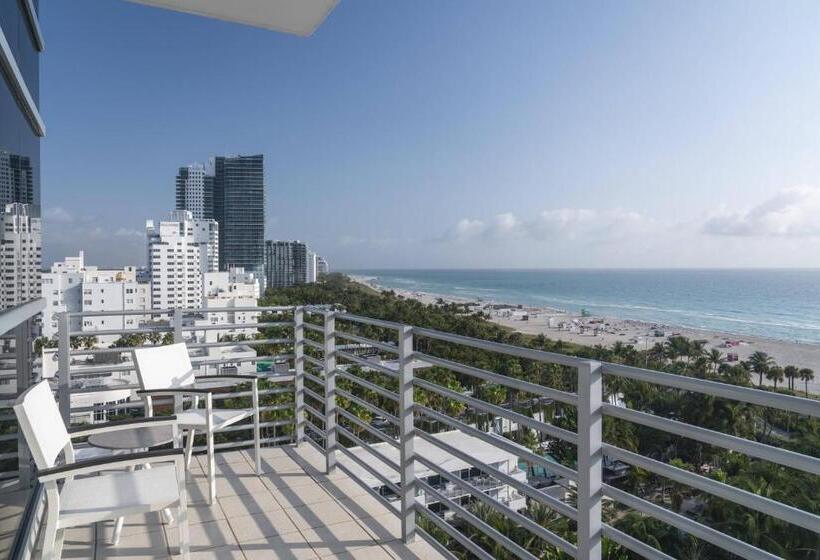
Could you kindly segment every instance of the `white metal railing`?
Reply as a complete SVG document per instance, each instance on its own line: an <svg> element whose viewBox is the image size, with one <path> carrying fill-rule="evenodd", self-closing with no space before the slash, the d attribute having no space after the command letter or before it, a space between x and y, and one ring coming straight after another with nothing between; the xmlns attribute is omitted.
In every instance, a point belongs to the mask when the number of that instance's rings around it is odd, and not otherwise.
<svg viewBox="0 0 820 560"><path fill-rule="evenodd" d="M211 309L138 311L130 315L167 316L167 324L158 327L71 333L68 313L60 318L58 393L62 404L71 402L71 376L105 371L106 366L80 367L71 364L71 355L116 352L129 354L132 348L71 350L71 336L135 334L173 332L173 341L184 341L199 332L227 329L284 329L277 336L239 342L250 346L275 345L283 350L272 356L192 360L199 365L220 366L227 363L283 359L292 365L287 373L267 376L272 383L268 395L292 393L292 403L269 405L271 411L293 410L293 418L263 422L263 426L287 428L284 434L265 439L268 444L309 442L324 453L327 472L338 468L354 476L353 464L400 498L396 503L374 493L400 516L403 539L410 541L419 529L415 521L422 517L479 558L493 556L453 525L416 501L419 490L519 559L533 555L451 499L463 493L497 511L544 542L575 558L600 559L603 536L646 558L670 558L666 554L603 522L602 505L605 497L744 558L771 559L776 556L690 518L604 483L601 468L605 456L820 534L820 516L603 442L602 423L605 415L820 476L820 458L802 454L652 414L603 402L603 383L605 378L622 378L820 418L820 401L525 348L350 314L325 307L301 306L240 309L288 316L289 320L263 320L247 324L191 325L186 320L192 315L241 310ZM415 375L416 368L432 366L449 370L467 378L548 399L577 411L577 433ZM571 520L577 528L574 539L556 533L511 508L507 501L489 496L485 488L457 478L414 449L414 441L423 441L477 469L485 476ZM575 499L566 502L444 442L423 428L431 421L481 440L562 478ZM422 391L479 413L503 419L577 448L577 465L573 468L533 452L504 437L483 430L468 420L413 401L415 391ZM429 348L431 342L575 369L577 390L572 392L527 381L440 356ZM435 472L459 491L451 494L414 477L417 464ZM360 357L348 342L396 360L389 364ZM382 442L399 451L397 462L365 440ZM217 348L234 342L189 342L191 350ZM113 412L141 406L130 402L99 407ZM134 367L129 362L108 366L108 371L126 371ZM368 451L375 463L350 450L353 445ZM250 440L238 438L222 447L250 445ZM214 398L230 399L248 395L224 392ZM358 366L368 372L367 380L351 366ZM375 464L385 465L396 474L392 477ZM369 420L363 420L353 409L366 411ZM70 418L70 404L66 404L65 417ZM239 425L236 432L251 428Z"/></svg>

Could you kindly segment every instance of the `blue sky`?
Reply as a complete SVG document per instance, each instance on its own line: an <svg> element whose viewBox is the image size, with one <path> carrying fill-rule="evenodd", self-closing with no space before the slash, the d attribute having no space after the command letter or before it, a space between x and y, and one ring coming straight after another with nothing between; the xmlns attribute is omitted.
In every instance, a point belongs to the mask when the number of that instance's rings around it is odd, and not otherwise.
<svg viewBox="0 0 820 560"><path fill-rule="evenodd" d="M113 0L42 1L41 18L47 46L41 65L41 106L49 132L43 144L44 261L48 262L83 249L94 264L144 264L144 219L163 217L173 205L173 179L178 166L224 153L265 154L268 237L306 239L337 268L426 267L604 267L820 266L820 34L820 4L813 2L497 2L480 0L399 2L343 0L313 37L305 39Z"/></svg>

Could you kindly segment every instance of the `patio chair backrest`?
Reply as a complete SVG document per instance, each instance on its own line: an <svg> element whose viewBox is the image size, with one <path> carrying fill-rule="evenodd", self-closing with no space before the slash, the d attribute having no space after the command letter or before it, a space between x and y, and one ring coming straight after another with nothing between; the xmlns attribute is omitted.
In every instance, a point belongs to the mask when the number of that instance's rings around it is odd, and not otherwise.
<svg viewBox="0 0 820 560"><path fill-rule="evenodd" d="M185 343L178 343L170 345L148 348L134 349L134 361L142 390L150 390L174 388L183 388L193 385L195 381L194 374L187 347Z"/></svg>
<svg viewBox="0 0 820 560"><path fill-rule="evenodd" d="M57 404L47 380L43 380L28 389L18 397L13 407L19 424L38 469L43 469L55 466L56 460L60 453L71 441Z"/></svg>

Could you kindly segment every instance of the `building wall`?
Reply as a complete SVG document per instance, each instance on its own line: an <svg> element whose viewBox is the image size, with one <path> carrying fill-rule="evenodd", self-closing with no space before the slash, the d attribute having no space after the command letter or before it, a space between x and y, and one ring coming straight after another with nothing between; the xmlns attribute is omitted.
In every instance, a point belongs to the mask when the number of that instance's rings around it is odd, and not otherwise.
<svg viewBox="0 0 820 560"><path fill-rule="evenodd" d="M32 207L24 204L14 203L6 205L0 217L0 309L10 308L40 297L41 286L42 240L40 219L28 214Z"/></svg>
<svg viewBox="0 0 820 560"><path fill-rule="evenodd" d="M2 253L0 257L0 308L7 308L38 297L40 293L41 244L40 221L40 138L44 133L39 116L39 54L42 44L37 41L37 9L28 14L22 1L2 1L0 5L0 31L8 47L4 56L13 62L18 72L11 71L12 64L0 66L0 164L0 212L2 216ZM21 91L27 91L32 102L30 107Z"/></svg>
<svg viewBox="0 0 820 560"><path fill-rule="evenodd" d="M218 253L219 231L217 223L212 220L193 220L189 211L177 211L172 213L171 220L156 223L150 220L146 223L148 250L148 265L151 277L152 305L153 309L178 308L199 308L203 305L202 284L202 274L215 271L218 264Z"/></svg>
<svg viewBox="0 0 820 560"><path fill-rule="evenodd" d="M77 257L68 257L62 262L53 263L50 272L43 273L42 295L46 300L46 307L43 313L43 335L52 339L58 332L58 312L147 310L151 309L151 297L150 284L136 281L136 268L131 266L112 270L101 270L94 266L85 266L83 252ZM137 328L142 323L150 319L148 315L135 315L126 317L118 316L71 318L70 330L82 330L90 333L99 330ZM100 343L105 344L114 340L119 336L110 335L101 338Z"/></svg>
<svg viewBox="0 0 820 560"><path fill-rule="evenodd" d="M219 224L220 231L219 246L219 270L227 270L233 267L240 267L247 271L261 275L264 267L264 194L263 155L252 156L216 157L214 161L213 205L215 218Z"/></svg>
<svg viewBox="0 0 820 560"><path fill-rule="evenodd" d="M308 279L308 249L306 243L298 241L265 241L265 275L267 288L276 288L287 287L297 284L305 284Z"/></svg>
<svg viewBox="0 0 820 560"><path fill-rule="evenodd" d="M213 219L213 177L207 174L204 166L200 164L192 164L186 167L180 167L176 179L176 209L191 211L194 220Z"/></svg>

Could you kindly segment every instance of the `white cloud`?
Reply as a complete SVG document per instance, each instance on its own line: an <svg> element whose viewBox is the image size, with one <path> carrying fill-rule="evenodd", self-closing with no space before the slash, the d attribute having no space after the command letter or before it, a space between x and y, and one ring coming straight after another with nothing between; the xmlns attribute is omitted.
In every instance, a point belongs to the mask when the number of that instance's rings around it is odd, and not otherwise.
<svg viewBox="0 0 820 560"><path fill-rule="evenodd" d="M49 221L52 221L62 223L70 223L74 221L74 216L65 209L61 207L49 207L44 210L44 218Z"/></svg>
<svg viewBox="0 0 820 560"><path fill-rule="evenodd" d="M556 239L607 241L645 233L657 228L657 224L639 213L620 209L601 210L581 208L564 208L542 211L533 218L523 220L509 212L498 214L489 223L478 219L463 218L439 240L463 242L478 238L503 241L515 238L525 238L537 241Z"/></svg>
<svg viewBox="0 0 820 560"><path fill-rule="evenodd" d="M137 237L141 238L144 237L145 233L144 231L139 231L139 230L121 227L115 231L114 235L120 237Z"/></svg>
<svg viewBox="0 0 820 560"><path fill-rule="evenodd" d="M767 200L745 211L735 212L724 210L706 220L702 228L702 232L713 235L736 236L801 237L820 236L820 188L807 186L800 186L784 189Z"/></svg>

